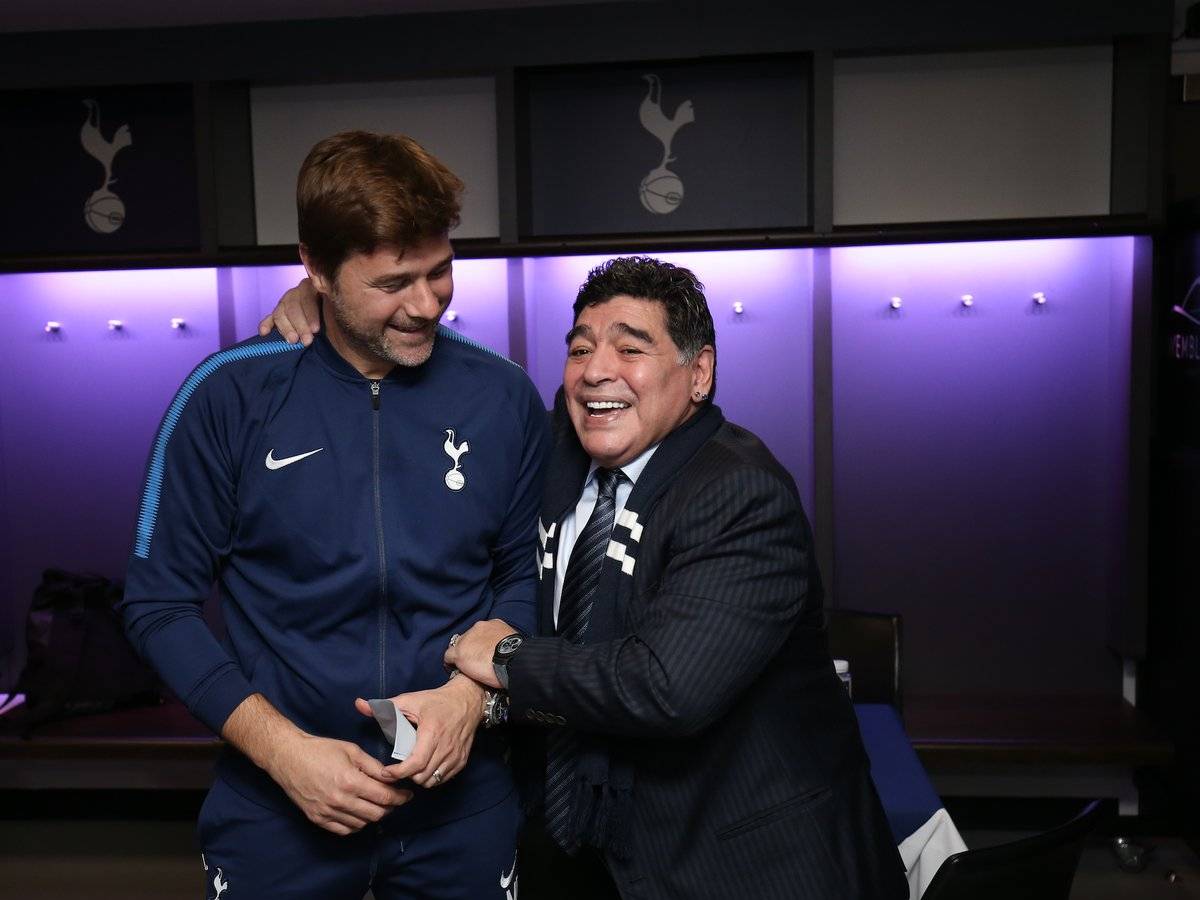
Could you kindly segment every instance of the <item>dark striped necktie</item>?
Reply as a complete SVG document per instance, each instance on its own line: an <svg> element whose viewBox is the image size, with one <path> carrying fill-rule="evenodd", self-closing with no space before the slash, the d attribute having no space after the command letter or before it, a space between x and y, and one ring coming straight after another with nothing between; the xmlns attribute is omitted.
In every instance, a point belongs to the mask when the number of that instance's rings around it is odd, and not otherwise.
<svg viewBox="0 0 1200 900"><path fill-rule="evenodd" d="M573 643L581 643L588 626L603 562L614 524L616 488L623 476L620 470L600 469L595 472L599 492L594 509L573 548L563 582L558 613L557 630L560 637ZM545 794L545 820L548 833L568 853L577 849L570 826L571 822L575 762L578 752L578 742L575 733L562 727L551 731L547 741L547 760Z"/></svg>

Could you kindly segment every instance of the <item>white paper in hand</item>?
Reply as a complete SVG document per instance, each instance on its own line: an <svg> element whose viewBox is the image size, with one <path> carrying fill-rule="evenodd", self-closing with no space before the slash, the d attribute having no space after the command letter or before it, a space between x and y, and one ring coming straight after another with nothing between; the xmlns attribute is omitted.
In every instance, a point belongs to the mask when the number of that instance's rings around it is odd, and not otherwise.
<svg viewBox="0 0 1200 900"><path fill-rule="evenodd" d="M402 761L411 753L416 740L416 731L406 717L399 713L390 699L373 699L368 701L375 718L387 740L393 744L392 758Z"/></svg>

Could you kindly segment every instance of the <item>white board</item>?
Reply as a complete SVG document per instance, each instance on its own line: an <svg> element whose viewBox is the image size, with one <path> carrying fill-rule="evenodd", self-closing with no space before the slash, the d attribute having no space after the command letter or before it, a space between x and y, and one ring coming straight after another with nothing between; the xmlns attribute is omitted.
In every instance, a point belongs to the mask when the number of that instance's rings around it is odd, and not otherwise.
<svg viewBox="0 0 1200 900"><path fill-rule="evenodd" d="M354 129L405 134L417 140L466 182L461 223L454 236L467 238L499 236L496 118L494 81L489 78L458 79L252 88L251 108L257 235L259 245L297 243L295 198L296 178L302 161L316 142L337 132Z"/></svg>
<svg viewBox="0 0 1200 900"><path fill-rule="evenodd" d="M834 224L840 225L1071 216L1108 214L1110 206L1112 47L1077 47L1040 50L839 59L834 66Z"/></svg>

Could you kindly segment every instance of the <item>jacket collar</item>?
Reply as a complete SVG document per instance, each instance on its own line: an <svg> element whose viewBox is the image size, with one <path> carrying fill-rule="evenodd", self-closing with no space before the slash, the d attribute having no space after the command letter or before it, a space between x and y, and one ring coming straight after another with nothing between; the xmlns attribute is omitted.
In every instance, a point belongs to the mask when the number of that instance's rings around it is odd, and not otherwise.
<svg viewBox="0 0 1200 900"><path fill-rule="evenodd" d="M324 304L322 304L320 314L321 327L314 337L311 349L322 363L335 375L344 380L362 382L378 380L386 382L403 382L410 383L418 380L433 367L438 356L439 345L442 340L440 334L435 339L433 351L429 360L419 366L394 365L388 373L380 379L368 379L340 354L328 339Z"/></svg>
<svg viewBox="0 0 1200 900"><path fill-rule="evenodd" d="M679 471L725 422L721 409L714 404L708 404L665 438L648 463L631 492L626 508L646 515L670 485Z"/></svg>
<svg viewBox="0 0 1200 900"><path fill-rule="evenodd" d="M675 474L716 431L725 420L718 406L709 404L664 438L635 485L626 506L645 515L670 484ZM576 504L591 464L591 460L579 441L566 410L564 395L561 387L556 395L553 413L553 429L555 440L555 452L551 459L541 517L546 525L560 520L567 510Z"/></svg>

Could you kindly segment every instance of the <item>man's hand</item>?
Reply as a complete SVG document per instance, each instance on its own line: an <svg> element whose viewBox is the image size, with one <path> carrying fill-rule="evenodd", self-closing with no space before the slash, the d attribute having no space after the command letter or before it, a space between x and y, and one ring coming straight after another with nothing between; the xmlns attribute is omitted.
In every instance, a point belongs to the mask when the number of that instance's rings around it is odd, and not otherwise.
<svg viewBox="0 0 1200 900"><path fill-rule="evenodd" d="M305 346L312 344L313 336L320 329L319 294L311 283L310 279L306 277L295 287L287 291L281 298L273 311L259 323L259 336L267 336L274 327L278 328L284 339L290 343L300 342Z"/></svg>
<svg viewBox="0 0 1200 900"><path fill-rule="evenodd" d="M517 631L503 620L494 619L477 623L460 636L459 640L445 651L444 661L447 666L455 668L472 680L495 689L500 689L500 683L496 677L492 662L496 644L505 637Z"/></svg>
<svg viewBox="0 0 1200 900"><path fill-rule="evenodd" d="M383 765L352 743L310 735L300 730L261 694L252 694L238 705L222 727L222 736L268 773L313 823L336 834L346 835L380 819L392 809L410 800L413 792L393 785L394 778Z"/></svg>
<svg viewBox="0 0 1200 900"><path fill-rule="evenodd" d="M304 734L279 746L267 768L268 772L312 823L336 834L347 835L381 819L393 809L411 799L413 793L391 784L392 778L384 766L353 743Z"/></svg>
<svg viewBox="0 0 1200 900"><path fill-rule="evenodd" d="M384 770L395 779L409 778L422 787L433 788L448 781L466 765L476 730L481 723L484 694L483 688L466 678L456 677L437 689L403 694L390 698L398 710L417 726L417 740L408 758ZM365 715L372 715L366 700L357 699L356 708Z"/></svg>

